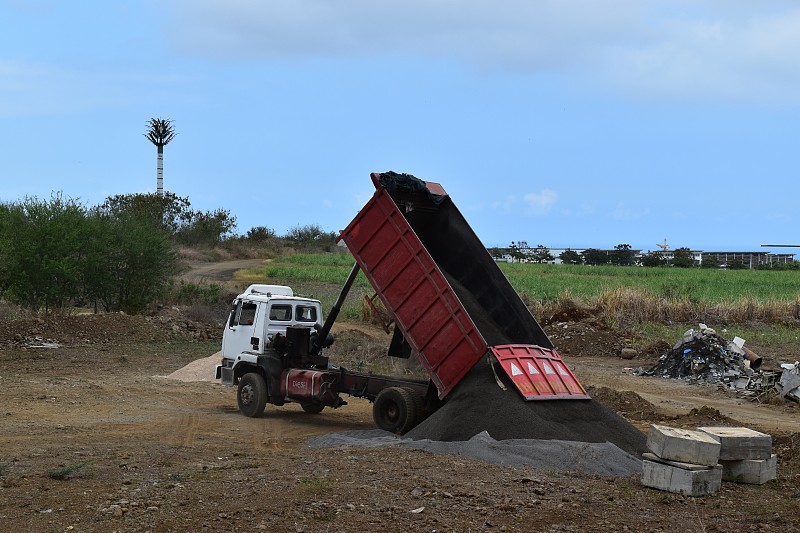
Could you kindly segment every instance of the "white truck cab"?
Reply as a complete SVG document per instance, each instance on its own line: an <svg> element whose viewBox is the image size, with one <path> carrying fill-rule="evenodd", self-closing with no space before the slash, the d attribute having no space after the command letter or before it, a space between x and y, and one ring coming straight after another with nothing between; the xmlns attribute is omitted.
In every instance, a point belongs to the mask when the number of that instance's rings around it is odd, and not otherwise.
<svg viewBox="0 0 800 533"><path fill-rule="evenodd" d="M313 328L321 326L323 321L321 305L319 300L295 296L292 289L288 286L255 284L250 286L233 300L231 310L223 333L222 350L223 359L237 360L243 354L259 355L264 353L264 349L277 332L285 336L287 327L300 327Z"/></svg>

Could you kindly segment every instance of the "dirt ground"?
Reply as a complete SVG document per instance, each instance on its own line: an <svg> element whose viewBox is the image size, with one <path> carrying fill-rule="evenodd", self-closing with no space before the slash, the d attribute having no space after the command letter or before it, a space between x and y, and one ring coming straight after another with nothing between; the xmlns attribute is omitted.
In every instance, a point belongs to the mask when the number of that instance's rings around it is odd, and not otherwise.
<svg viewBox="0 0 800 533"><path fill-rule="evenodd" d="M373 428L370 403L352 398L344 408L309 416L297 406L269 407L265 416L253 420L237 413L234 390L211 382L183 382L163 377L219 350L219 341L186 336L180 327L166 327L164 320L122 315L88 316L0 322L0 523L5 531L431 531L800 531L800 409L793 404L757 405L712 387L631 375L624 368L652 364L658 356L650 353L633 360L619 359L614 335L585 322L570 324L554 336L572 370L593 395L645 431L651 422L683 427L731 423L765 431L773 435L773 451L778 454L778 479L761 486L724 483L720 492L706 498L691 498L641 487L637 477L615 478L547 472L531 467L504 467L465 458L404 449L309 448L304 442L311 436L331 432ZM366 326L340 329L343 346L359 346L349 336L370 334ZM579 332L565 340L563 331ZM375 340L386 335L376 329Z"/></svg>

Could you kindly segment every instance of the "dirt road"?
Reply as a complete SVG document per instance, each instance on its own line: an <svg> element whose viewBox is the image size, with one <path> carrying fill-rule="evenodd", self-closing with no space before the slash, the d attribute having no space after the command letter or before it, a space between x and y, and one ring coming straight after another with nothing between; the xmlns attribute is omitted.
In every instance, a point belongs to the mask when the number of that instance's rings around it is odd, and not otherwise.
<svg viewBox="0 0 800 533"><path fill-rule="evenodd" d="M234 260L217 262L191 262L187 264L188 270L181 275L181 279L188 282L199 283L217 282L230 281L238 270L252 269L257 268L266 264L267 260L261 259L238 259Z"/></svg>
<svg viewBox="0 0 800 533"><path fill-rule="evenodd" d="M800 409L797 404L787 403L783 405L762 405L739 397L714 385L700 384L692 384L679 380L639 376L633 375L624 369L632 367L632 361L614 357L581 357L570 359L570 367L582 383L607 387L617 390L634 392L668 415L679 415L698 407L706 406L717 410L723 415L768 432L777 431L800 432ZM633 364L641 364L634 360ZM646 366L652 366L652 361Z"/></svg>
<svg viewBox="0 0 800 533"><path fill-rule="evenodd" d="M796 433L797 409L744 405L710 388L629 376L620 370L627 363L612 357L566 358L584 384L634 390L671 413L710 404L753 427L776 423L774 451L779 454L779 480L760 486L725 484L719 494L696 500L643 488L636 479L556 474L530 467L502 467L461 457L441 456L417 450L344 448L312 449L305 445L307 437L334 431L372 428L371 405L358 399L338 410L309 415L296 406L272 407L259 419L244 418L236 410L234 390L209 382L181 382L162 377L218 350L217 343L190 341L158 331L152 321L110 314L86 327L76 318L68 326L35 322L3 328L0 337L0 503L0 523L9 531L433 531L605 531L626 529L640 531L758 531L772 528L797 532L800 509L800 439ZM61 349L24 349L24 339L35 331L57 331Z"/></svg>

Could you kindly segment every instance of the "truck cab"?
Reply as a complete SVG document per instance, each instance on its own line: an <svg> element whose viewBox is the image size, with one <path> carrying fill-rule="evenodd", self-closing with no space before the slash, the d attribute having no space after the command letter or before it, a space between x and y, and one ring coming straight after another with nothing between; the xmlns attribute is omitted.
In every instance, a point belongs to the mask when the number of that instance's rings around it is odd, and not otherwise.
<svg viewBox="0 0 800 533"><path fill-rule="evenodd" d="M256 284L250 286L233 300L223 334L222 349L223 362L217 372L217 377L226 381L223 369L234 367L240 361L254 362L259 355L263 355L276 334L286 335L287 327L297 327L315 329L320 327L322 322L322 310L319 300L296 296L290 287L278 285L266 285Z"/></svg>

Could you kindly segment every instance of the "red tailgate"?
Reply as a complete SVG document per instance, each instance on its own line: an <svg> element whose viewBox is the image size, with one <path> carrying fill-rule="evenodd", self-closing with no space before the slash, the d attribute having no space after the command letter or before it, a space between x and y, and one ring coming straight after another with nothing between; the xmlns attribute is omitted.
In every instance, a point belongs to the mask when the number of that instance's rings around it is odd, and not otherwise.
<svg viewBox="0 0 800 533"><path fill-rule="evenodd" d="M525 400L570 399L590 399L588 395L556 351L532 345L501 345L490 348Z"/></svg>

